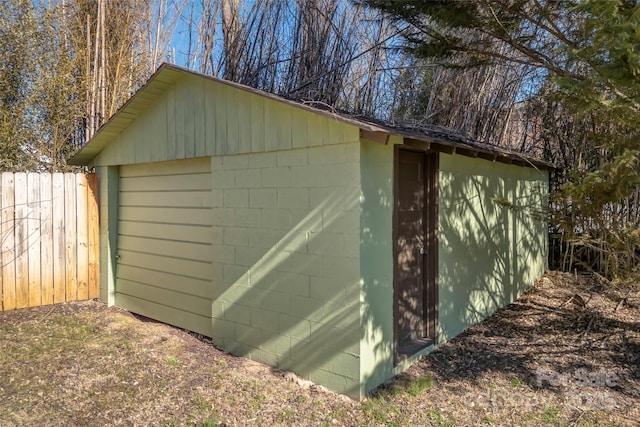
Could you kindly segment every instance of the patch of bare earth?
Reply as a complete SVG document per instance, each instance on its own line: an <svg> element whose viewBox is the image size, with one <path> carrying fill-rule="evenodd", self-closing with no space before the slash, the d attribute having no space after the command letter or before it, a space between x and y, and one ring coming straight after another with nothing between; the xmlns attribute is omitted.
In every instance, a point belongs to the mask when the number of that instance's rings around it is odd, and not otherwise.
<svg viewBox="0 0 640 427"><path fill-rule="evenodd" d="M640 304L639 293L597 288L587 278L551 273L516 302L432 353L363 402L355 402L302 381L281 371L219 351L197 335L136 316L98 302L73 303L0 313L0 425L454 425L528 425L633 426L640 420Z"/></svg>

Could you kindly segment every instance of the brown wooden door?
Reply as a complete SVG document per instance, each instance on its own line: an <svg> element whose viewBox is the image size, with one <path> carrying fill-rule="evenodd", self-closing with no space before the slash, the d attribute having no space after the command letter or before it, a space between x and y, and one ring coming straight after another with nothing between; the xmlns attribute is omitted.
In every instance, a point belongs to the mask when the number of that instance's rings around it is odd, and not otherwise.
<svg viewBox="0 0 640 427"><path fill-rule="evenodd" d="M434 342L436 330L435 325L437 318L435 257L436 253L435 228L436 187L437 155L403 150L397 150L396 165L395 236L394 313L395 352L397 361L413 354Z"/></svg>

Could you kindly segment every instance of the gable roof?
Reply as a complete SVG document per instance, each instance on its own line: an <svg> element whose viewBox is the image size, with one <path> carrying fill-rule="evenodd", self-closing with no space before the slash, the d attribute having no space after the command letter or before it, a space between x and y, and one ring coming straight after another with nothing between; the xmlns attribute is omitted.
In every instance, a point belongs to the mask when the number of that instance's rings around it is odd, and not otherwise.
<svg viewBox="0 0 640 427"><path fill-rule="evenodd" d="M435 126L408 127L356 117L342 112L320 108L313 104L292 100L267 92L234 82L199 73L171 64L163 63L141 88L137 90L117 112L97 130L93 137L78 150L67 162L71 165L85 165L90 163L103 149L143 112L150 107L183 75L192 75L219 83L320 115L331 118L358 128L362 138L386 144L391 134L402 137L405 145L416 148L459 154L472 157L477 157L500 162L545 169L555 168L552 164L524 156L517 152L477 141L448 129Z"/></svg>

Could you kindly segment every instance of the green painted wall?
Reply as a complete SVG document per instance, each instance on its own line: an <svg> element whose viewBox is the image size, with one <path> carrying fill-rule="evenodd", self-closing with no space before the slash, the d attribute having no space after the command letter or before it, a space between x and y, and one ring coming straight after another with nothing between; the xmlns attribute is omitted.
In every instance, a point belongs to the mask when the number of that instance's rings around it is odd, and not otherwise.
<svg viewBox="0 0 640 427"><path fill-rule="evenodd" d="M135 117L92 161L101 175L102 297L111 304L117 303L131 310L212 336L226 350L287 369L334 390L360 397L359 326L359 235L360 157L359 128L206 79L184 74L151 104L137 112ZM151 272L141 277L140 269L130 268L126 278L116 290L117 263L114 258L119 225L122 230L122 252L135 263L156 262L166 245L144 248L144 239L129 222L148 228L145 221L161 222L156 231L169 227L166 222L181 217L160 210L145 212L137 201L156 199L141 191L132 207L118 211L120 171L125 171L123 179L130 180L127 174L156 167L159 162L206 157L210 163L210 195L206 207L210 220L210 244L204 252L211 254L210 289L200 289L197 276L175 281L175 289L166 288L165 272ZM189 205L184 213L195 219L202 216ZM193 169L187 163L180 174L189 174ZM177 236L175 246L190 243ZM158 178L162 173L149 170L149 176ZM207 308L200 304L206 295Z"/></svg>
<svg viewBox="0 0 640 427"><path fill-rule="evenodd" d="M360 204L360 145L356 142L349 144L327 145L266 153L245 154L212 158L212 188L222 199L221 206L212 209L215 244L220 254L214 257L214 293L212 301L212 334L214 342L231 352L292 371L310 380L354 397L360 397L360 319L358 310L360 294Z"/></svg>
<svg viewBox="0 0 640 427"><path fill-rule="evenodd" d="M360 168L362 187L360 218L360 268L362 277L361 302L361 331L360 342L362 395L394 375L393 366L393 259L392 227L393 223L393 179L394 145L403 141L394 136L387 145L362 140L360 152L361 158Z"/></svg>
<svg viewBox="0 0 640 427"><path fill-rule="evenodd" d="M480 321L497 309L510 303L542 274L546 266L547 237L546 220L538 214L545 205L548 186L548 172L455 155L440 154L439 191L439 256L440 344L452 338L471 325ZM363 140L361 146L361 254L360 259L362 279L361 304L361 377L363 394L405 369L422 355L435 347L430 347L397 366L393 366L393 252L392 231L393 209L393 174L394 144L402 142L400 138L392 138L387 146Z"/></svg>
<svg viewBox="0 0 640 427"><path fill-rule="evenodd" d="M118 165L172 160L217 155L264 152L359 141L359 128L239 89L214 81L188 74L184 74L153 103L138 114L133 121L102 150L94 160L94 165Z"/></svg>
<svg viewBox="0 0 640 427"><path fill-rule="evenodd" d="M548 172L456 155L440 154L439 220L439 297L440 343L450 339L471 325L480 321L499 308L511 303L545 271L547 256L547 221L540 213L546 207L548 187Z"/></svg>
<svg viewBox="0 0 640 427"><path fill-rule="evenodd" d="M104 166L96 168L99 184L99 215L100 263L100 299L109 305L115 304L116 260L117 234L117 220L118 200L119 190L118 186L119 180L119 168L116 166Z"/></svg>
<svg viewBox="0 0 640 427"><path fill-rule="evenodd" d="M117 243L119 257L116 270L116 305L131 311L206 335L211 335L211 307L213 267L213 259L219 255L212 243L213 238L211 209L215 203L211 187L211 159L206 157L183 160L124 165L119 168L118 231Z"/></svg>

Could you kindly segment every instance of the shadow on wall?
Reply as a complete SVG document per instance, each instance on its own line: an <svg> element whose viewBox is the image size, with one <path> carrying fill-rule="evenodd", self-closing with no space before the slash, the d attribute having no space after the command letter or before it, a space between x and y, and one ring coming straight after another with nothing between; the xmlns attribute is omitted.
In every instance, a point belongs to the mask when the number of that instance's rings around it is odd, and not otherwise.
<svg viewBox="0 0 640 427"><path fill-rule="evenodd" d="M545 182L535 177L533 171L518 171L500 175L486 167L481 173L470 175L459 172L441 171L439 227L439 293L440 341L443 342L455 336L471 325L479 322L496 310L512 302L533 283L537 276L542 274L546 266L546 217L543 213L546 202Z"/></svg>
<svg viewBox="0 0 640 427"><path fill-rule="evenodd" d="M546 250L546 217L543 212L546 205L546 182L537 171L459 157L445 159L442 154L439 190L439 343L446 341L513 301L544 271ZM362 377L366 391L394 375L393 356L393 226L392 153L379 147L367 147L362 154L368 161L363 161L361 232L362 310Z"/></svg>
<svg viewBox="0 0 640 427"><path fill-rule="evenodd" d="M363 390L368 391L393 375L394 330L393 325L393 256L392 225L393 195L391 191L391 181L382 188L371 188L369 184L363 182L363 193L370 196L365 197L362 217L362 253L362 291L363 295L361 336L362 340L361 356L363 360L362 367Z"/></svg>
<svg viewBox="0 0 640 427"><path fill-rule="evenodd" d="M361 150L361 173L362 177L361 188L360 245L360 267L362 276L361 321L360 331L361 343L361 375L363 391L369 391L393 375L393 348L394 344L393 319L393 205L394 145L383 146L379 144L363 142Z"/></svg>
<svg viewBox="0 0 640 427"><path fill-rule="evenodd" d="M255 233L268 233L265 245L236 246L234 263L223 265L223 278L215 287L212 305L214 342L229 351L287 370L356 398L393 375L393 241L392 147L373 147L369 153L363 148L361 194L357 187L332 189L310 210L281 210L279 224L272 229L255 229ZM490 162L483 168L461 168L457 170L475 170L474 174L441 170L439 200L439 306L440 342L446 341L515 299L543 272L546 249L546 224L539 211L545 204L544 180L532 172L512 172L509 178Z"/></svg>
<svg viewBox="0 0 640 427"><path fill-rule="evenodd" d="M282 226L265 231L272 234L264 241L276 241L259 247L235 246L235 264L224 265L223 282L215 284L216 290L212 306L214 342L233 353L255 359L283 369L290 370L314 382L323 384L334 390L354 396L359 395L359 338L360 332L359 303L359 235L358 231L359 195L355 189L340 189L332 190L310 211L284 209L277 213ZM265 232L256 228L255 233Z"/></svg>

